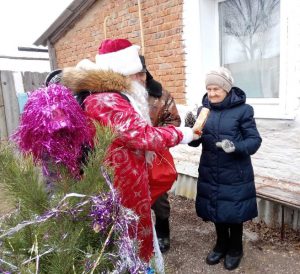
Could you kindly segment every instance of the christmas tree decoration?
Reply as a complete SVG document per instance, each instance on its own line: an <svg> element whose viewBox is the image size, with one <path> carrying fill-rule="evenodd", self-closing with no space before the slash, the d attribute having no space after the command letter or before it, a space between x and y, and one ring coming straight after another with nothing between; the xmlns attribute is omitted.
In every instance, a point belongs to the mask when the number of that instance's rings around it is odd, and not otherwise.
<svg viewBox="0 0 300 274"><path fill-rule="evenodd" d="M117 273L147 273L149 265L139 257L139 249L140 245L137 235L138 223L139 219L135 212L123 206L118 192L114 187L111 179L113 171L104 164L107 151L114 137L112 129L91 123L86 117L69 89L59 84L52 84L32 92L25 106L19 127L9 143L0 142L0 187L5 193L5 197L16 205L16 210L0 218L0 273L7 273ZM47 187L50 182L51 188Z"/></svg>
<svg viewBox="0 0 300 274"><path fill-rule="evenodd" d="M83 176L82 180L78 181L72 178L66 192L59 188L51 197L47 196L47 191L45 183L41 181L40 170L36 168L33 158L27 155L15 155L15 147L5 144L1 144L0 151L0 171L2 179L1 186L6 192L9 197L13 197L19 206L17 210L1 219L0 224L0 265L1 273L138 273L146 273L147 265L139 258L138 253L139 244L136 236L138 217L133 211L122 206L120 202L120 196L114 188L109 175L103 166L99 168L99 160L104 159L105 151L103 145L107 147L112 136L107 129L97 127L94 150L88 162L83 168L87 176ZM40 208L30 206L36 202L36 196L42 194L39 202ZM78 190L85 188L89 189L90 193L79 193ZM97 173L93 171L96 164L98 165ZM134 230L136 235L131 235ZM62 176L68 176L62 172ZM67 181L65 177L61 179Z"/></svg>
<svg viewBox="0 0 300 274"><path fill-rule="evenodd" d="M32 153L35 161L41 161L46 174L50 174L49 165L45 163L51 160L54 165L64 165L74 176L78 176L79 166L79 160L82 156L82 145L86 144L91 146L92 132L87 119L83 111L72 94L71 90L59 84L52 84L47 87L42 87L31 93L25 106L17 132L14 134L13 139L23 153Z"/></svg>

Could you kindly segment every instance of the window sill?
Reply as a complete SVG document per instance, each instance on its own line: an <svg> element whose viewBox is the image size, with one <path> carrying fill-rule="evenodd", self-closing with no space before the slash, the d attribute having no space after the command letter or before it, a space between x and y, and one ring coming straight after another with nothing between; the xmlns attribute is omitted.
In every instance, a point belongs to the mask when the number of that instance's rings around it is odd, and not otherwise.
<svg viewBox="0 0 300 274"><path fill-rule="evenodd" d="M262 119L290 120L294 120L296 117L296 113L292 111L286 111L281 107L278 105L265 105L251 104L251 105L254 109L255 118Z"/></svg>

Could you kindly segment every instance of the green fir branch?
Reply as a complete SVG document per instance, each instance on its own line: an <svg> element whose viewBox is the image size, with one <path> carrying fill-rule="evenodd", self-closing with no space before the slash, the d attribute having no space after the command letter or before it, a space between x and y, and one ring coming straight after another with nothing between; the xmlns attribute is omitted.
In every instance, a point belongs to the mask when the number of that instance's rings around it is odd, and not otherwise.
<svg viewBox="0 0 300 274"><path fill-rule="evenodd" d="M115 254L117 249L114 239L118 237L112 230L105 233L95 233L92 226L92 220L90 216L91 204L87 202L81 209L80 214L72 215L72 208L86 198L71 197L66 200L59 215L39 223L29 225L12 235L0 240L0 259L10 263L18 268L17 273L35 273L38 266L40 274L53 273L57 274L80 273L108 273L114 269L110 254ZM100 168L104 161L107 149L114 137L111 129L99 126L95 123L96 133L93 148L88 155L88 162L82 167L84 176L79 180L74 178L62 167L58 167L60 176L58 180L53 183L54 189L50 196L47 192L45 184L41 178L41 171L35 166L31 156L23 157L17 153L12 145L1 143L0 148L0 187L5 190L8 196L21 205L17 211L0 224L0 235L6 230L14 227L18 224L28 220L34 220L37 216L41 216L50 210L57 207L64 196L69 193L77 193L89 196L94 196L110 190L101 173ZM35 252L31 252L38 243L39 258L38 265L35 257ZM13 269L7 265L0 263L0 270L12 271ZM109 244L105 239L110 239ZM109 175L113 176L111 170Z"/></svg>
<svg viewBox="0 0 300 274"><path fill-rule="evenodd" d="M89 151L88 156L88 160L86 164L82 166L83 174L82 178L78 184L75 184L72 190L74 192L80 193L88 195L94 195L103 191L107 191L108 189L107 184L106 184L99 168L104 165L104 159L106 155L108 146L110 145L114 137L111 129L107 127L103 127L95 123L96 133L94 140L94 145L93 149ZM113 176L111 170L109 173ZM107 166L107 170L110 170Z"/></svg>
<svg viewBox="0 0 300 274"><path fill-rule="evenodd" d="M7 195L8 199L13 199L15 203L20 203L21 211L27 211L30 213L41 214L48 206L48 199L45 186L42 181L39 173L33 162L33 159L31 155L24 157L16 152L16 151L12 144L5 143L1 142L0 145L0 183L1 187Z"/></svg>

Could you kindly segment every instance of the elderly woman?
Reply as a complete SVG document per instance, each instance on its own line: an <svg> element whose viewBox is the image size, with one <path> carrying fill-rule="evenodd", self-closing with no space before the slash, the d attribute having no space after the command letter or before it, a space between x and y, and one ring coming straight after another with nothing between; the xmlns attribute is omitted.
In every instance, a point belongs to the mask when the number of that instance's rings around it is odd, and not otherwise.
<svg viewBox="0 0 300 274"><path fill-rule="evenodd" d="M233 87L233 79L229 70L225 68L219 68L206 74L206 87L207 91L202 100L203 106L211 110L203 130L201 139L191 142L190 146L198 146L202 143L202 153L198 170L199 174L197 186L196 211L199 217L206 221L211 221L215 224L217 238L215 246L206 259L207 264L212 265L219 263L224 256L224 267L229 270L237 268L243 255L242 235L243 231L243 222L257 217L256 191L255 190L253 169L250 157L259 149L262 140L257 130L252 106L246 104L246 93L237 87ZM202 110L200 106L198 113Z"/></svg>

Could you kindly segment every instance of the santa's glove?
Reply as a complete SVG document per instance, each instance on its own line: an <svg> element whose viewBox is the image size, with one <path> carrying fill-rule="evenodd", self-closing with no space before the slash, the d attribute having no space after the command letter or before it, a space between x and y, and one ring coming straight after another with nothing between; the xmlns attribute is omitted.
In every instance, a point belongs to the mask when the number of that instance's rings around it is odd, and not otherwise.
<svg viewBox="0 0 300 274"><path fill-rule="evenodd" d="M216 145L218 148L222 148L226 153L231 153L235 151L235 146L233 142L227 139L222 140L221 142L217 142Z"/></svg>
<svg viewBox="0 0 300 274"><path fill-rule="evenodd" d="M176 129L180 131L182 133L183 137L183 138L180 142L180 144L187 144L193 141L198 140L201 136L201 135L194 133L192 128L186 127L176 127Z"/></svg>
<svg viewBox="0 0 300 274"><path fill-rule="evenodd" d="M195 141L201 138L202 132L199 133L201 134L195 133L193 133L193 141Z"/></svg>
<svg viewBox="0 0 300 274"><path fill-rule="evenodd" d="M185 126L188 127L193 128L194 125L196 121L196 116L190 111L186 113L185 120Z"/></svg>

